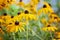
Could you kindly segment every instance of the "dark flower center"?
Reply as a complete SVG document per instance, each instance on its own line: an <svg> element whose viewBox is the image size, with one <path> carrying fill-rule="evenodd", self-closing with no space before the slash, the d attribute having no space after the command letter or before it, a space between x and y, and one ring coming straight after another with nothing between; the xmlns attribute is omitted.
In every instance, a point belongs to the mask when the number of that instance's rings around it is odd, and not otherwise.
<svg viewBox="0 0 60 40"><path fill-rule="evenodd" d="M54 17L54 19L57 19L57 17Z"/></svg>
<svg viewBox="0 0 60 40"><path fill-rule="evenodd" d="M48 6L44 5L43 4L43 8L46 8Z"/></svg>
<svg viewBox="0 0 60 40"><path fill-rule="evenodd" d="M5 7L3 6L5 6L4 2L1 6Z"/></svg>
<svg viewBox="0 0 60 40"><path fill-rule="evenodd" d="M5 16L7 16L7 13L2 14Z"/></svg>
<svg viewBox="0 0 60 40"><path fill-rule="evenodd" d="M11 18L14 18L14 16L11 16Z"/></svg>
<svg viewBox="0 0 60 40"><path fill-rule="evenodd" d="M22 0L19 0L19 2L22 2Z"/></svg>
<svg viewBox="0 0 60 40"><path fill-rule="evenodd" d="M0 27L1 29L1 25Z"/></svg>
<svg viewBox="0 0 60 40"><path fill-rule="evenodd" d="M52 18L52 15L50 15L50 18Z"/></svg>
<svg viewBox="0 0 60 40"><path fill-rule="evenodd" d="M47 27L50 27L50 25L47 25Z"/></svg>
<svg viewBox="0 0 60 40"><path fill-rule="evenodd" d="M50 7L52 7L50 3L48 3Z"/></svg>
<svg viewBox="0 0 60 40"><path fill-rule="evenodd" d="M8 4L10 2L7 0Z"/></svg>
<svg viewBox="0 0 60 40"><path fill-rule="evenodd" d="M19 22L17 21L16 20L15 25L19 25Z"/></svg>
<svg viewBox="0 0 60 40"><path fill-rule="evenodd" d="M19 15L22 13L18 12L18 16Z"/></svg>
<svg viewBox="0 0 60 40"><path fill-rule="evenodd" d="M28 10L25 10L25 14L28 14L29 13Z"/></svg>
<svg viewBox="0 0 60 40"><path fill-rule="evenodd" d="M8 23L11 25L13 23Z"/></svg>

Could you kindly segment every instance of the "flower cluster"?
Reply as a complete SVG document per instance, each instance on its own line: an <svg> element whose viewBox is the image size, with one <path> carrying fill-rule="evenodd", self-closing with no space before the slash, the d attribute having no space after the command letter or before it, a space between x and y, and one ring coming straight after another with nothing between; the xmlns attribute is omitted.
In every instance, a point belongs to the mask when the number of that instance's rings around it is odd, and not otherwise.
<svg viewBox="0 0 60 40"><path fill-rule="evenodd" d="M58 29L60 29L58 25L59 25L60 19L57 14L53 11L51 4L46 2L41 2L41 0L30 0L30 2L26 4L22 1L24 0L17 0L19 1L15 0L1 0L0 3L0 32L1 34L5 34L4 30L5 31L9 33L13 32L16 33L19 31L22 32L22 31L26 31L26 29L25 29L28 24L29 26L31 20L32 21L37 22L35 24L36 26L38 22L38 24L37 28L38 26L42 28L40 30L47 32L54 32L55 37L57 34L57 38L56 36L55 39L59 38L60 40L60 35L59 37L60 34L56 32L60 30ZM42 5L41 4L43 5L39 8L38 9L38 4ZM31 22L32 26L33 24L32 23L34 22ZM1 37L0 40L2 40ZM41 23L41 24L40 25L40 23ZM41 26L42 25L44 26ZM29 29L29 28L28 27L28 29Z"/></svg>

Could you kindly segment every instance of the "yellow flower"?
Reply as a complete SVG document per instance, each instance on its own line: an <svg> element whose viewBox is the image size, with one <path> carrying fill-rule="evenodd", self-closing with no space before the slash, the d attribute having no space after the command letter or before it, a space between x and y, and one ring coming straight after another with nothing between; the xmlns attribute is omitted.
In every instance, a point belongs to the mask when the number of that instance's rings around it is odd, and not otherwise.
<svg viewBox="0 0 60 40"><path fill-rule="evenodd" d="M43 4L43 8L51 8L51 4L47 3L48 2L43 2L44 6Z"/></svg>
<svg viewBox="0 0 60 40"><path fill-rule="evenodd" d="M3 21L4 22L1 18L0 21L0 25Z"/></svg>
<svg viewBox="0 0 60 40"><path fill-rule="evenodd" d="M7 7L7 2L6 1L8 0L3 0L1 1L0 2L0 9L4 9L2 8Z"/></svg>
<svg viewBox="0 0 60 40"><path fill-rule="evenodd" d="M38 10L38 15L40 15L42 13L46 13L44 14L55 12L53 10L47 2L43 2L43 4L44 4L42 8Z"/></svg>
<svg viewBox="0 0 60 40"><path fill-rule="evenodd" d="M10 19L10 15L6 14L8 13L3 13L3 16L2 14L1 19L6 20L6 19Z"/></svg>
<svg viewBox="0 0 60 40"><path fill-rule="evenodd" d="M36 5L29 4L24 7L25 9L26 10L30 12L32 14L37 14Z"/></svg>
<svg viewBox="0 0 60 40"><path fill-rule="evenodd" d="M13 4L17 1L15 0L7 0L5 1L9 4Z"/></svg>
<svg viewBox="0 0 60 40"><path fill-rule="evenodd" d="M51 13L54 11L50 8L40 8L42 9L38 10L38 15L42 14L40 13L46 13L44 14Z"/></svg>
<svg viewBox="0 0 60 40"><path fill-rule="evenodd" d="M20 21L20 18L17 16L11 16L11 20L13 21L17 21L15 20Z"/></svg>
<svg viewBox="0 0 60 40"><path fill-rule="evenodd" d="M11 22L6 26L7 32L17 32L18 30L21 31L25 31L23 27L23 25L24 25L26 24L18 21L14 21L16 22Z"/></svg>
<svg viewBox="0 0 60 40"><path fill-rule="evenodd" d="M23 17L26 21L33 20L37 20L37 19L36 15L30 14L25 14L25 18Z"/></svg>
<svg viewBox="0 0 60 40"><path fill-rule="evenodd" d="M53 31L53 32L58 29L54 26L49 25L51 24L47 24L45 28L44 26L42 29L44 31Z"/></svg>
<svg viewBox="0 0 60 40"><path fill-rule="evenodd" d="M23 1L20 1L16 4L19 5L20 7L24 7L25 5Z"/></svg>
<svg viewBox="0 0 60 40"><path fill-rule="evenodd" d="M0 4L0 10L2 10L5 6L6 8L6 4L2 3L4 4Z"/></svg>
<svg viewBox="0 0 60 40"><path fill-rule="evenodd" d="M50 18L49 22L51 23L54 22L58 22L59 18L56 14L49 14L49 18Z"/></svg>
<svg viewBox="0 0 60 40"><path fill-rule="evenodd" d="M8 9L11 4L16 4L16 0L3 0L1 1L0 2L0 10L4 8L7 8Z"/></svg>
<svg viewBox="0 0 60 40"><path fill-rule="evenodd" d="M33 20L37 20L37 19L36 15L28 13L30 12L26 10L25 11L25 12L20 14L19 16L18 14L18 19L20 20L24 20L22 21L27 20L25 21ZM16 18L16 17L15 16L15 18Z"/></svg>

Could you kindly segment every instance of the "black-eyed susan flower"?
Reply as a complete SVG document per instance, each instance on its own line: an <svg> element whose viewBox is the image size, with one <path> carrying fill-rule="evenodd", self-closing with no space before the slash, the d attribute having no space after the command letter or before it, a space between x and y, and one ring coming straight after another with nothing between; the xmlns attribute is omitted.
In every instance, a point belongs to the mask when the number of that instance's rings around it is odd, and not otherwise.
<svg viewBox="0 0 60 40"><path fill-rule="evenodd" d="M21 13L22 12L18 12L17 15L20 15Z"/></svg>
<svg viewBox="0 0 60 40"><path fill-rule="evenodd" d="M27 10L24 11L25 14L29 14L29 11Z"/></svg>
<svg viewBox="0 0 60 40"><path fill-rule="evenodd" d="M58 29L56 27L49 24L46 25L46 26L41 29L44 31L54 31Z"/></svg>
<svg viewBox="0 0 60 40"><path fill-rule="evenodd" d="M50 18L49 22L58 22L59 18L56 14L49 14L49 18Z"/></svg>
<svg viewBox="0 0 60 40"><path fill-rule="evenodd" d="M25 21L33 20L37 20L37 16L33 14L30 14L29 11L25 10L24 13L19 14L21 15L17 15L18 17L17 16L18 20L24 20L22 21L26 20ZM15 18L16 20L16 17Z"/></svg>
<svg viewBox="0 0 60 40"><path fill-rule="evenodd" d="M37 14L36 7L36 5L28 4L28 6L27 4L25 8L24 6L25 10L26 10L30 11L28 12L32 14Z"/></svg>
<svg viewBox="0 0 60 40"><path fill-rule="evenodd" d="M9 20L10 18L10 16L6 14L5 14L0 17L4 20Z"/></svg>
<svg viewBox="0 0 60 40"><path fill-rule="evenodd" d="M21 31L25 31L23 27L23 25L24 25L26 24L18 21L14 21L16 22L10 22L6 27L6 31L9 32L17 32L18 30Z"/></svg>
<svg viewBox="0 0 60 40"><path fill-rule="evenodd" d="M51 8L51 4L46 2L43 2L44 6L43 4L43 8Z"/></svg>
<svg viewBox="0 0 60 40"><path fill-rule="evenodd" d="M25 5L23 1L21 0L19 0L17 4L18 5L22 7L26 6Z"/></svg>
<svg viewBox="0 0 60 40"><path fill-rule="evenodd" d="M4 8L6 8L10 5L7 3L7 0L4 0L0 1L0 10Z"/></svg>
<svg viewBox="0 0 60 40"><path fill-rule="evenodd" d="M43 2L43 7L39 10L38 11L39 16L41 13L47 13L45 14L50 13L54 12L49 3L45 2Z"/></svg>
<svg viewBox="0 0 60 40"><path fill-rule="evenodd" d="M9 4L13 4L16 3L16 0L7 0L5 1Z"/></svg>
<svg viewBox="0 0 60 40"><path fill-rule="evenodd" d="M19 21L23 21L21 20L26 17L25 16L22 12L22 14L19 14L15 16L11 16L11 20L13 21L17 21L15 20Z"/></svg>
<svg viewBox="0 0 60 40"><path fill-rule="evenodd" d="M37 19L36 15L30 14L25 14L25 18L27 21L30 20L37 20Z"/></svg>

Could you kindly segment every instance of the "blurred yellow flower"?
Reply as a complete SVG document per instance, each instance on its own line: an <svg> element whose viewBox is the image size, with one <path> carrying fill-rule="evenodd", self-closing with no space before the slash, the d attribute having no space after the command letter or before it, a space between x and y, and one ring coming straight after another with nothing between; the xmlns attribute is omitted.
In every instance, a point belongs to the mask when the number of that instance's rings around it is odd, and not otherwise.
<svg viewBox="0 0 60 40"><path fill-rule="evenodd" d="M38 10L38 15L42 14L40 13L45 13L45 14L54 12L49 3L45 2L42 3L44 4L42 8Z"/></svg>
<svg viewBox="0 0 60 40"><path fill-rule="evenodd" d="M37 20L37 19L36 15L30 14L25 14L26 21L27 20Z"/></svg>
<svg viewBox="0 0 60 40"><path fill-rule="evenodd" d="M28 4L24 7L24 8L30 12L32 14L37 14L36 5Z"/></svg>
<svg viewBox="0 0 60 40"><path fill-rule="evenodd" d="M47 24L45 28L44 26L42 29L44 31L54 31L58 29L54 26L49 25L51 24Z"/></svg>
<svg viewBox="0 0 60 40"><path fill-rule="evenodd" d="M25 5L23 2L19 2L19 4L18 5L22 7L26 6Z"/></svg>
<svg viewBox="0 0 60 40"><path fill-rule="evenodd" d="M21 31L25 31L25 28L24 30L23 25L24 25L26 24L18 21L14 21L16 22L10 22L6 27L7 30L5 31L10 32L16 32Z"/></svg>
<svg viewBox="0 0 60 40"><path fill-rule="evenodd" d="M27 21L32 20L37 20L37 16L33 14L30 14L29 11L25 10L25 12L19 15L18 14L18 18L17 16L18 20L22 20L23 19ZM16 17L15 16L15 18L16 18Z"/></svg>
<svg viewBox="0 0 60 40"><path fill-rule="evenodd" d="M56 14L49 14L49 18L50 18L49 22L51 23L54 22L58 22L59 18Z"/></svg>

